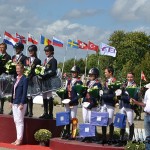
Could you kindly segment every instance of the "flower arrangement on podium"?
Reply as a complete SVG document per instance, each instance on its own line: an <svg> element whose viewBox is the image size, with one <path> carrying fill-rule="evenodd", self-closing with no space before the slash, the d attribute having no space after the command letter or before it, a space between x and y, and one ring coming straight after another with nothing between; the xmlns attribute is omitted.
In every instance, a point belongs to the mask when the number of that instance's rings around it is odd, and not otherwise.
<svg viewBox="0 0 150 150"><path fill-rule="evenodd" d="M119 81L115 81L117 82L113 82L109 84L108 83L108 88L114 91L116 91L116 90L121 88L122 83Z"/></svg>
<svg viewBox="0 0 150 150"><path fill-rule="evenodd" d="M56 93L61 99L65 99L67 94L67 92L65 88L61 88L57 90Z"/></svg>
<svg viewBox="0 0 150 150"><path fill-rule="evenodd" d="M95 87L89 88L88 87L87 91L90 95L91 96L97 98L99 95L99 88L97 86L93 86Z"/></svg>
<svg viewBox="0 0 150 150"><path fill-rule="evenodd" d="M45 66L44 68L44 66L36 65L35 71L36 75L44 75Z"/></svg>
<svg viewBox="0 0 150 150"><path fill-rule="evenodd" d="M88 88L89 87L79 84L78 84L74 85L75 92L76 91L79 95L81 98L83 93L83 92L87 90Z"/></svg>
<svg viewBox="0 0 150 150"><path fill-rule="evenodd" d="M12 60L10 60L5 64L6 72L6 73L10 74L14 74L16 71L16 63L12 62Z"/></svg>
<svg viewBox="0 0 150 150"><path fill-rule="evenodd" d="M34 136L35 140L41 143L47 142L48 142L48 139L49 141L52 136L52 134L49 130L45 129L39 129L39 130L35 132ZM42 145L43 144L41 144L41 145Z"/></svg>
<svg viewBox="0 0 150 150"><path fill-rule="evenodd" d="M24 74L27 78L31 72L31 67L27 66L25 66L24 69Z"/></svg>

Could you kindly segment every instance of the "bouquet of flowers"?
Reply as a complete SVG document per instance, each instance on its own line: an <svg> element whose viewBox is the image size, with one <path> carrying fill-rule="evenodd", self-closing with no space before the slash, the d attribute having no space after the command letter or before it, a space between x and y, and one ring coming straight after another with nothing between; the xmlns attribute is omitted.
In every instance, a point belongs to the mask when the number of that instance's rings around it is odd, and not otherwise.
<svg viewBox="0 0 150 150"><path fill-rule="evenodd" d="M87 88L87 92L91 95L90 96L97 98L99 95L99 88L96 86L93 87L88 89Z"/></svg>
<svg viewBox="0 0 150 150"><path fill-rule="evenodd" d="M113 82L109 84L108 83L108 88L114 90L115 92L118 88L119 90L122 84L120 81L115 81L117 82Z"/></svg>
<svg viewBox="0 0 150 150"><path fill-rule="evenodd" d="M9 60L5 65L6 71L6 73L10 74L14 74L16 71L16 64L11 61L13 60Z"/></svg>
<svg viewBox="0 0 150 150"><path fill-rule="evenodd" d="M27 66L25 66L24 70L24 74L27 78L31 72L31 67Z"/></svg>
<svg viewBox="0 0 150 150"><path fill-rule="evenodd" d="M129 86L125 88L127 89L126 90L131 98L133 98L136 93L138 89L137 87L133 86Z"/></svg>
<svg viewBox="0 0 150 150"><path fill-rule="evenodd" d="M65 88L62 88L58 90L57 89L56 94L62 99L68 98L67 97L67 92Z"/></svg>
<svg viewBox="0 0 150 150"><path fill-rule="evenodd" d="M74 85L74 87L75 91L80 95L78 96L82 96L82 93L87 90L87 86L81 85L82 84L78 84Z"/></svg>
<svg viewBox="0 0 150 150"><path fill-rule="evenodd" d="M49 130L45 129L39 129L39 130L35 132L34 137L36 141L43 142L47 142L52 136L52 134Z"/></svg>
<svg viewBox="0 0 150 150"><path fill-rule="evenodd" d="M44 73L45 67L43 66L37 65L35 69L36 76L37 75L44 75Z"/></svg>

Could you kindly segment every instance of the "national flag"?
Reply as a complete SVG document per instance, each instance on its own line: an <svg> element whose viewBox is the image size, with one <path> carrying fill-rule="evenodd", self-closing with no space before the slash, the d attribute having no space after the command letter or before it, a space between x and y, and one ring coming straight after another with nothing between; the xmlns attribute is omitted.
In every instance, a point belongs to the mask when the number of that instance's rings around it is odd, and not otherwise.
<svg viewBox="0 0 150 150"><path fill-rule="evenodd" d="M20 40L18 41L23 44L26 44L26 40L24 36L20 35L17 33L16 34L16 38Z"/></svg>
<svg viewBox="0 0 150 150"><path fill-rule="evenodd" d="M54 46L63 47L63 44L64 42L54 37L53 38L53 44Z"/></svg>
<svg viewBox="0 0 150 150"><path fill-rule="evenodd" d="M78 44L80 49L88 49L88 45L86 43L79 40L78 39Z"/></svg>
<svg viewBox="0 0 150 150"><path fill-rule="evenodd" d="M46 45L44 46L49 45L51 45L52 44L51 39L50 41L47 37L46 39L42 34L40 38L40 43Z"/></svg>
<svg viewBox="0 0 150 150"><path fill-rule="evenodd" d="M141 80L147 81L145 75L143 71L141 71Z"/></svg>
<svg viewBox="0 0 150 150"><path fill-rule="evenodd" d="M100 53L101 55L105 55L109 56L116 57L116 54L117 52L115 48L106 44L102 43L101 44Z"/></svg>
<svg viewBox="0 0 150 150"><path fill-rule="evenodd" d="M96 45L93 43L89 41L88 45L88 49L91 50L93 50L97 52L99 51L99 49L98 45Z"/></svg>
<svg viewBox="0 0 150 150"><path fill-rule="evenodd" d="M78 48L78 42L68 39L68 47L74 48Z"/></svg>
<svg viewBox="0 0 150 150"><path fill-rule="evenodd" d="M28 33L28 42L32 42L30 43L37 45L38 43L39 42L35 39L34 38L31 34Z"/></svg>
<svg viewBox="0 0 150 150"><path fill-rule="evenodd" d="M9 33L5 31L4 35L4 39L3 42L10 45L14 46L18 41L19 43L19 39L18 39L14 37Z"/></svg>

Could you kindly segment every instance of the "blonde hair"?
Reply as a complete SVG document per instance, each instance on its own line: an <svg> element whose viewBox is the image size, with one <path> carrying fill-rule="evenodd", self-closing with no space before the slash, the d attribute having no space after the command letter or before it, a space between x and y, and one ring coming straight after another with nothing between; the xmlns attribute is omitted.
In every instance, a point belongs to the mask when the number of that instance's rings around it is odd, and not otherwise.
<svg viewBox="0 0 150 150"><path fill-rule="evenodd" d="M19 63L16 64L16 68L18 66L22 69L24 69L24 65L23 64L19 62Z"/></svg>

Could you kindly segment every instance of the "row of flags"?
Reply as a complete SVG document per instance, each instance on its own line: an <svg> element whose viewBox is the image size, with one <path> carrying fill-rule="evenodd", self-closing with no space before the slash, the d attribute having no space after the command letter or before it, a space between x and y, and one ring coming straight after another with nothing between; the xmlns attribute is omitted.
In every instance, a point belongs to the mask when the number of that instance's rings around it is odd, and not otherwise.
<svg viewBox="0 0 150 150"><path fill-rule="evenodd" d="M9 33L5 31L4 36L4 42L13 46L18 42L22 43L23 44L28 44L28 42L29 42L36 45L39 44L50 45L59 46L57 47L62 47L64 46L64 42L61 40L55 37L51 40L42 35L40 37L40 42L33 37L34 36L29 33L28 34L27 40L24 36L18 34L17 32L15 35L15 37ZM101 43L100 48L99 47L99 46L90 41L87 43L84 42L80 40L75 41L70 39L68 39L67 46L71 48L81 49L86 50L92 50L98 53L100 49L100 55L105 55L115 57L117 52L115 48L104 43Z"/></svg>

